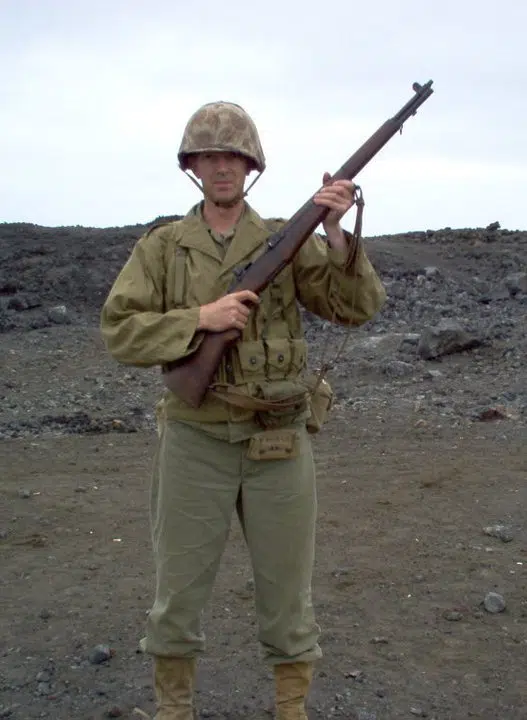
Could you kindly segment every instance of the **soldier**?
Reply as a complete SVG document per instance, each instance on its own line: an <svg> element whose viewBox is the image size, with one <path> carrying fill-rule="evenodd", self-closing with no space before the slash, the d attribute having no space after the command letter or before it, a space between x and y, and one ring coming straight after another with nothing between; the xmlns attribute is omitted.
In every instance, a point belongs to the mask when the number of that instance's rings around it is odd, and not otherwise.
<svg viewBox="0 0 527 720"><path fill-rule="evenodd" d="M360 243L340 227L340 219L353 206L355 186L347 181L327 182L314 196L315 203L330 209L323 224L326 238L311 235L289 266L258 296L249 291L227 293L236 267L257 258L267 239L284 221L264 220L245 202L244 184L251 171L264 172L265 160L255 124L241 107L224 101L203 105L188 121L178 155L181 170L192 171L205 197L183 219L151 228L138 242L116 280L101 312L101 331L109 352L121 363L138 366L161 366L194 353L205 333L236 328L243 334L225 356L201 407L192 408L167 389L158 407L158 441L151 491L151 527L157 579L154 603L148 618L143 650L153 656L158 720L192 720L196 658L205 650L200 618L210 596L235 508L240 520L252 562L259 641L266 661L274 668L277 719L307 720L305 705L316 661L321 655L311 593L316 511L315 475L310 436L310 404L303 379L307 356L299 305L325 319L345 325L359 325L370 319L384 303L385 292ZM274 399L297 398L300 389L306 399L278 410L270 410ZM234 388L245 402L230 405L224 388Z"/></svg>

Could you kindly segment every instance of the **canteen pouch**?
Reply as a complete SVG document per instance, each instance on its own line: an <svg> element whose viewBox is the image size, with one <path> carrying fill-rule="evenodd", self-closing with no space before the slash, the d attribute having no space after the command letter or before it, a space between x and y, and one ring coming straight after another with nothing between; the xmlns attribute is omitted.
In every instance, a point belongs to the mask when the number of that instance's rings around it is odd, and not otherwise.
<svg viewBox="0 0 527 720"><path fill-rule="evenodd" d="M328 381L323 378L320 381L318 374L315 373L305 376L304 381L309 391L309 397L308 402L310 414L306 421L306 428L310 434L314 434L318 433L325 422L332 405L334 394Z"/></svg>

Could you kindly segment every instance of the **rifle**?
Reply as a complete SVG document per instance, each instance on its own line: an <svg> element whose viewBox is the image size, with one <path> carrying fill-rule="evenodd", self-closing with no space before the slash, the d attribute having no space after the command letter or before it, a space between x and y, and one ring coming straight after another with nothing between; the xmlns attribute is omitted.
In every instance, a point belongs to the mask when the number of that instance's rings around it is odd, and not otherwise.
<svg viewBox="0 0 527 720"><path fill-rule="evenodd" d="M291 262L304 243L328 214L329 209L316 205L311 197L281 228L267 239L265 251L253 262L235 271L235 277L227 293L248 289L258 294ZM203 401L210 384L225 352L242 336L238 328L220 332L206 331L200 344L194 353L179 360L167 363L162 367L163 379L166 386L191 407L198 408ZM417 111L433 92L431 80L424 84L414 83L412 87L415 94L393 117L388 119L343 165L328 181L343 179L352 180L396 133L402 130L404 122Z"/></svg>

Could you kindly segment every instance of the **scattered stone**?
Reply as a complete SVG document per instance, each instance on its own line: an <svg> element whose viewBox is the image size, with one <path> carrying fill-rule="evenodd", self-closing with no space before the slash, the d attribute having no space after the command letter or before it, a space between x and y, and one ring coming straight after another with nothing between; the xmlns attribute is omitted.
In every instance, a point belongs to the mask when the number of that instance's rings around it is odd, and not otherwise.
<svg viewBox="0 0 527 720"><path fill-rule="evenodd" d="M31 493L30 491L26 489L23 489L19 491L19 497L26 499L30 498L31 497Z"/></svg>
<svg viewBox="0 0 527 720"><path fill-rule="evenodd" d="M476 413L476 419L483 422L487 422L496 420L511 419L515 418L515 414L502 405L496 405L498 406L488 407L483 409Z"/></svg>
<svg viewBox="0 0 527 720"><path fill-rule="evenodd" d="M497 593L493 592L488 592L484 599L483 604L486 611L490 613L498 613L503 612L506 608L506 604L505 600L503 596Z"/></svg>
<svg viewBox="0 0 527 720"><path fill-rule="evenodd" d="M448 621L451 622L457 622L462 620L463 619L463 615L464 614L459 611L455 610L446 610L443 614L443 618Z"/></svg>
<svg viewBox="0 0 527 720"><path fill-rule="evenodd" d="M424 379L435 379L440 378L443 374L440 370L431 368L427 368L423 375Z"/></svg>
<svg viewBox="0 0 527 720"><path fill-rule="evenodd" d="M422 708L416 707L410 707L409 711L412 715L425 718L428 717L428 713L424 710Z"/></svg>
<svg viewBox="0 0 527 720"><path fill-rule="evenodd" d="M338 579L344 576L348 576L352 572L350 568L343 567L341 568L335 568L331 573L333 577Z"/></svg>
<svg viewBox="0 0 527 720"><path fill-rule="evenodd" d="M497 538L506 543L511 542L514 538L513 532L510 528L505 525L497 524L499 525L495 525L484 527L483 531L485 535Z"/></svg>
<svg viewBox="0 0 527 720"><path fill-rule="evenodd" d="M366 711L368 710L359 709L357 712L357 720L377 720L377 714L374 712Z"/></svg>
<svg viewBox="0 0 527 720"><path fill-rule="evenodd" d="M7 302L7 309L13 310L19 312L27 310L30 306L28 301L26 295L22 294L18 294L11 298Z"/></svg>
<svg viewBox="0 0 527 720"><path fill-rule="evenodd" d="M48 310L48 319L55 324L71 324L71 319L68 313L67 307L64 305L59 305L54 307L53 307Z"/></svg>
<svg viewBox="0 0 527 720"><path fill-rule="evenodd" d="M527 272L518 272L510 274L505 278L504 282L505 286L509 292L513 297L520 293L527 293Z"/></svg>
<svg viewBox="0 0 527 720"><path fill-rule="evenodd" d="M440 272L438 268L434 266L428 266L424 268L424 270L426 278L430 278L439 276Z"/></svg>
<svg viewBox="0 0 527 720"><path fill-rule="evenodd" d="M382 364L381 367L383 374L392 377L396 378L403 377L413 374L415 370L414 366L410 363L398 360L391 360Z"/></svg>
<svg viewBox="0 0 527 720"><path fill-rule="evenodd" d="M475 348L481 346L483 342L482 338L472 333L465 331L461 324L456 321L448 319L443 319L435 326L425 328L421 335L417 349L419 356L427 360L438 358L447 355Z"/></svg>
<svg viewBox="0 0 527 720"><path fill-rule="evenodd" d="M52 613L47 609L42 609L39 614L39 617L44 620L45 620L49 619L52 615Z"/></svg>
<svg viewBox="0 0 527 720"><path fill-rule="evenodd" d="M109 646L100 644L95 647L90 655L90 662L93 664L101 664L111 659L114 653Z"/></svg>
<svg viewBox="0 0 527 720"><path fill-rule="evenodd" d="M346 678L351 678L360 682L364 679L365 675L366 674L362 671L357 669L349 672L346 672L345 675Z"/></svg>
<svg viewBox="0 0 527 720"><path fill-rule="evenodd" d="M118 718L123 716L123 711L117 706L113 706L107 711L106 716L109 718Z"/></svg>

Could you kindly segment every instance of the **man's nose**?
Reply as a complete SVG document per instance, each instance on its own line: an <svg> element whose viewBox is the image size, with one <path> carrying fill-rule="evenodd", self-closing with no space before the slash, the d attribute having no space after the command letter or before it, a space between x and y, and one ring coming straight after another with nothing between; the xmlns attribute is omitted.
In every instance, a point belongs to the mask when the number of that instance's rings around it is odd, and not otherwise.
<svg viewBox="0 0 527 720"><path fill-rule="evenodd" d="M221 172L223 172L229 169L229 165L228 158L224 155L220 153L216 156L216 169Z"/></svg>

